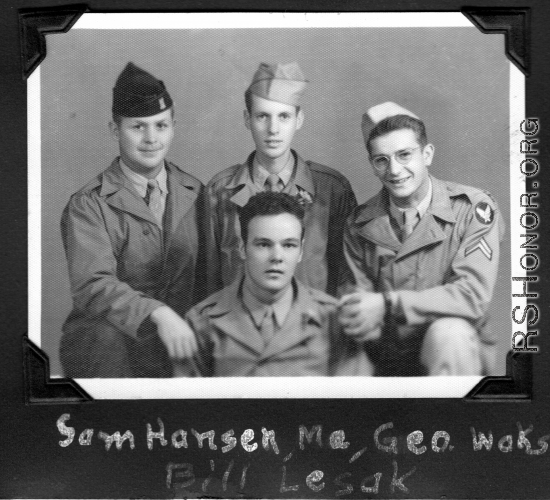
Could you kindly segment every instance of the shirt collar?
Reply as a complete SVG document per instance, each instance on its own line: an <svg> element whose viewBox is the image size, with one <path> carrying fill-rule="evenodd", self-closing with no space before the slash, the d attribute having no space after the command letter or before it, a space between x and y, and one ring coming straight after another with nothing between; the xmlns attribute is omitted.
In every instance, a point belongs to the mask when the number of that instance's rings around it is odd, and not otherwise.
<svg viewBox="0 0 550 500"><path fill-rule="evenodd" d="M272 307L277 325L279 328L283 325L295 299L295 295L296 295L294 283L287 290L276 302L270 305L264 303L257 299L245 285L244 284L244 279L241 288L241 296L243 303L250 313L256 327L259 329L266 314L266 312Z"/></svg>
<svg viewBox="0 0 550 500"><path fill-rule="evenodd" d="M145 197L147 192L147 187L148 179L132 170L125 164L120 157L119 164L123 173L130 181L141 197ZM167 178L167 172L164 164L163 167L159 173L155 178L158 182L162 194L168 193Z"/></svg>
<svg viewBox="0 0 550 500"><path fill-rule="evenodd" d="M256 154L254 155L253 164L253 178L254 182L259 188L263 190L266 181L270 173L265 167L258 162ZM292 176L294 170L295 160L294 156L291 151L291 153L287 162L281 171L277 172L277 174L282 182L285 187L289 183Z"/></svg>
<svg viewBox="0 0 550 500"><path fill-rule="evenodd" d="M429 182L428 191L426 195L415 208L418 211L419 219L422 219L426 213L429 207L432 200L433 188L432 181L430 177L428 178ZM390 207L389 207L392 217L400 223L403 219L403 214L406 209L400 207L395 204L393 200L390 195L389 200Z"/></svg>

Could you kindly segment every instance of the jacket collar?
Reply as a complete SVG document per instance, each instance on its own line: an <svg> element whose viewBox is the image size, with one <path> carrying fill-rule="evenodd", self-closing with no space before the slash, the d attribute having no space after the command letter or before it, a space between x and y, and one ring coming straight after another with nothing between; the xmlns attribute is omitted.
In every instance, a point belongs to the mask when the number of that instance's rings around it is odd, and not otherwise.
<svg viewBox="0 0 550 500"><path fill-rule="evenodd" d="M165 162L168 175L168 190L169 194L166 209L165 225L172 233L176 231L180 223L187 213L194 205L199 194L191 180L190 176L181 170L175 165L169 162Z"/></svg>
<svg viewBox="0 0 550 500"><path fill-rule="evenodd" d="M249 314L242 303L241 292L243 278L239 277L233 283L216 294L216 303L207 312L213 325L238 342L247 346L263 358L269 357L280 352L284 351L308 338L319 330L313 329L306 329L302 327L311 320L318 326L322 326L322 319L318 304L309 289L295 279L292 281L297 293L290 311L284 324L285 334L277 334L266 347L259 331L255 328L251 331L246 331L243 327L243 318ZM298 321L298 325L289 325L293 321ZM296 310L301 313L297 318ZM250 325L254 324L250 317Z"/></svg>
<svg viewBox="0 0 550 500"><path fill-rule="evenodd" d="M397 252L397 260L425 246L433 244L445 239L445 234L436 219L455 224L456 218L453 212L450 198L446 183L431 177L433 189L432 201L425 215L420 221L412 234L405 242L401 243L391 226L389 212L389 192L384 188L375 196L368 201L364 206L360 208L353 223L359 226L358 231L365 238L377 244Z"/></svg>
<svg viewBox="0 0 550 500"><path fill-rule="evenodd" d="M454 223L456 222L456 218L452 208L451 199L446 183L431 176L433 189L432 201L427 212L438 218L447 222Z"/></svg>
<svg viewBox="0 0 550 500"><path fill-rule="evenodd" d="M100 196L104 197L113 194L126 186L130 186L131 184L123 173L119 163L119 156L112 161L112 162L108 168L101 174L101 185Z"/></svg>
<svg viewBox="0 0 550 500"><path fill-rule="evenodd" d="M116 158L106 170L101 175L101 183L100 196L105 197L106 203L115 208L132 214L148 221L156 225L159 224L143 199L139 195L129 179L123 173L119 163L119 158Z"/></svg>
<svg viewBox="0 0 550 500"><path fill-rule="evenodd" d="M119 163L119 158L116 158L106 170L101 175L101 183L100 196L105 197L108 204L123 211L130 213L155 224L159 224L128 178L123 173ZM174 230L187 212L193 205L198 194L193 189L186 174L173 164L165 162L168 178L168 187L169 195L166 209L171 221L171 226ZM185 189L174 188L176 185L182 185Z"/></svg>
<svg viewBox="0 0 550 500"><path fill-rule="evenodd" d="M225 187L225 189L232 190L239 190L229 199L234 203L241 207L245 205L251 197L261 191L252 178L254 152L249 155L245 162L238 166L233 176ZM311 171L309 167L303 159L292 149L292 153L295 159L295 173L283 191L296 196L302 191L307 191L313 200L315 193L315 187Z"/></svg>
<svg viewBox="0 0 550 500"><path fill-rule="evenodd" d="M310 167L306 163L293 149L292 152L296 159L296 170L294 178L289 184L290 188L290 194L295 195L299 194L299 190L308 192L313 199L315 197L316 191Z"/></svg>

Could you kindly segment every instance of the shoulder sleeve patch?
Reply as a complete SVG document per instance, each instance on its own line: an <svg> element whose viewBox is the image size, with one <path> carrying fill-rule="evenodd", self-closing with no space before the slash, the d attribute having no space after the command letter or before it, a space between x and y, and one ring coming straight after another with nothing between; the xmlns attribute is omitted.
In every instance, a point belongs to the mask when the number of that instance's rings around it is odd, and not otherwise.
<svg viewBox="0 0 550 500"><path fill-rule="evenodd" d="M478 221L479 222L485 225L489 225L493 222L494 218L494 211L492 207L486 202L478 202L475 207L475 216Z"/></svg>

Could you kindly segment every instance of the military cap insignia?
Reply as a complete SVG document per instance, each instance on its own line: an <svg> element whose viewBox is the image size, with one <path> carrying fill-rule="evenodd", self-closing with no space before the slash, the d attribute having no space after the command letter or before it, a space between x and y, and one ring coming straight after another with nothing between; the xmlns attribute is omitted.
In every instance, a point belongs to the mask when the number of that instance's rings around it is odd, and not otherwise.
<svg viewBox="0 0 550 500"><path fill-rule="evenodd" d="M488 225L492 223L494 218L494 211L487 202L479 202L475 208L475 215L478 221L484 225Z"/></svg>
<svg viewBox="0 0 550 500"><path fill-rule="evenodd" d="M493 250L487 242L483 236L479 241L473 244L466 248L465 252L465 256L469 255L477 250L481 251L489 260L492 260Z"/></svg>
<svg viewBox="0 0 550 500"><path fill-rule="evenodd" d="M163 110L170 108L173 104L172 100L163 82L144 70L129 62L119 76L113 89L113 101L112 112L116 115L128 117L142 117L153 116Z"/></svg>

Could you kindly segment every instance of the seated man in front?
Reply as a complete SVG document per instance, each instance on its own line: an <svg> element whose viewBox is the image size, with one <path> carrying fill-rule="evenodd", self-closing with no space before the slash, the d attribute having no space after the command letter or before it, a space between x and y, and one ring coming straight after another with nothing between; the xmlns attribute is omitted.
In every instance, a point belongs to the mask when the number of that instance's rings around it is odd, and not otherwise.
<svg viewBox="0 0 550 500"><path fill-rule="evenodd" d="M479 375L491 373L494 362L494 339L489 336L486 326L487 314L498 272L499 248L504 229L502 219L495 201L487 191L433 178L428 171L434 157L434 146L428 143L424 123L411 113L393 103L384 103L370 109L364 116L363 127L365 143L375 175L384 186L379 193L357 209L348 220L344 236L346 258L353 274L356 291L342 297L340 304L340 321L345 333L363 341L371 363L371 374L390 376L421 375ZM375 127L368 131L371 122Z"/></svg>
<svg viewBox="0 0 550 500"><path fill-rule="evenodd" d="M340 337L335 316L337 300L325 293L303 285L294 278L296 266L302 259L304 240L304 207L292 196L285 193L263 192L253 196L239 213L241 233L240 254L244 262L244 277L239 277L229 286L215 293L191 309L185 318L196 334L199 349L194 363L189 363L189 374L201 376L296 376L349 375L358 374L364 350L355 348L353 341Z"/></svg>

